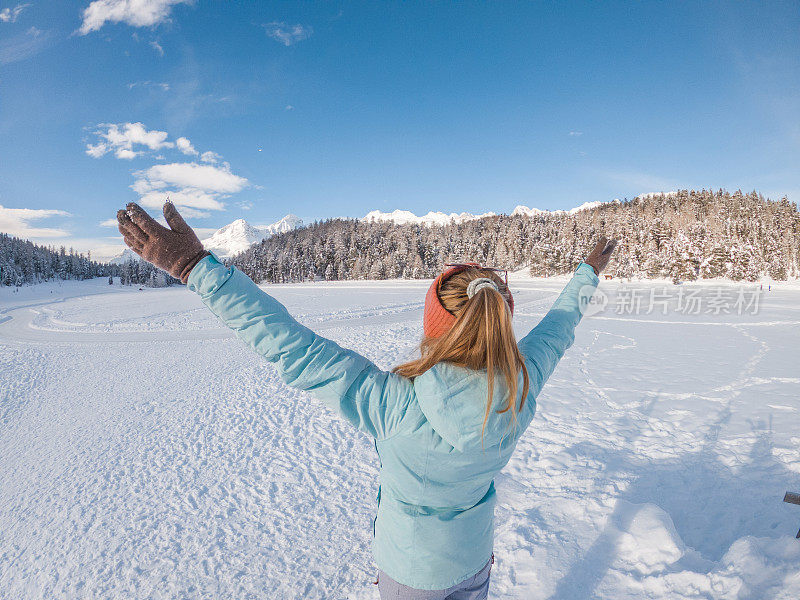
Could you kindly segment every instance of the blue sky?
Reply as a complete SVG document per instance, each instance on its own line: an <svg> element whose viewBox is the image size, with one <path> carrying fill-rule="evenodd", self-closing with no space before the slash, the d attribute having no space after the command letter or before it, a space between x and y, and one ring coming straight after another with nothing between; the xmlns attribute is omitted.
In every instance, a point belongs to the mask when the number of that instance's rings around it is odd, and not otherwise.
<svg viewBox="0 0 800 600"><path fill-rule="evenodd" d="M115 0L64 2L0 0L0 230L53 245L67 244L105 258L123 249L116 229L107 222L125 202L141 200L154 213L168 192L202 234L242 217L255 224L271 223L291 211L307 221L336 216L362 216L371 210L510 212L518 203L547 210L677 188L756 189L773 198L800 200L800 9L797 3L656 3L238 2L218 0Z"/></svg>

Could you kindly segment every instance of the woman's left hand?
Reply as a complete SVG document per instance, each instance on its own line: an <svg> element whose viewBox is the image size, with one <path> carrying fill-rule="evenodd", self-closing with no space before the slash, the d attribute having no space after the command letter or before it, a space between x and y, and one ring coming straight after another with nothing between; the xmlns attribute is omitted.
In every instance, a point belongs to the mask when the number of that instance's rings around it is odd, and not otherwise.
<svg viewBox="0 0 800 600"><path fill-rule="evenodd" d="M601 236L596 245L584 262L594 268L596 275L599 275L606 267L617 244L617 240L613 240L609 241L605 236Z"/></svg>

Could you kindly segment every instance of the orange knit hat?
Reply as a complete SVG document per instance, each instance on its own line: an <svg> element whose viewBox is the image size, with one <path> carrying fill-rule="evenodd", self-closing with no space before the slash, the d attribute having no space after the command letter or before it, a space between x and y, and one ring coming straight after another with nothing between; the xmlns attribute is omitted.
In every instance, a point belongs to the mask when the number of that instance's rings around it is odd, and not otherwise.
<svg viewBox="0 0 800 600"><path fill-rule="evenodd" d="M448 331L456 321L456 316L445 309L440 300L438 293L441 283L451 276L468 268L486 268L477 263L464 263L451 266L439 275L428 289L425 300L423 319L423 328L425 337L436 338L440 337ZM513 316L514 304L513 297L509 289L509 307Z"/></svg>

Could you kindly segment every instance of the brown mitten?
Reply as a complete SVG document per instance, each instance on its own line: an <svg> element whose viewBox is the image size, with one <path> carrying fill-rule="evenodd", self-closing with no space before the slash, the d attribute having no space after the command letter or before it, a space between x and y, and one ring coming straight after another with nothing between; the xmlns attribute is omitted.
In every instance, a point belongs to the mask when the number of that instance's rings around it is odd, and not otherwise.
<svg viewBox="0 0 800 600"><path fill-rule="evenodd" d="M596 274L599 275L605 268L608 264L612 254L617 244L616 238L610 241L605 237L601 235L596 245L588 257L583 261L594 268Z"/></svg>
<svg viewBox="0 0 800 600"><path fill-rule="evenodd" d="M163 213L169 228L165 228L152 218L140 207L134 203L127 204L126 209L117 212L118 226L126 244L135 252L147 261L166 271L186 284L190 272L197 262L210 253L204 249L200 241L194 232L185 222L172 203L168 200L163 206Z"/></svg>

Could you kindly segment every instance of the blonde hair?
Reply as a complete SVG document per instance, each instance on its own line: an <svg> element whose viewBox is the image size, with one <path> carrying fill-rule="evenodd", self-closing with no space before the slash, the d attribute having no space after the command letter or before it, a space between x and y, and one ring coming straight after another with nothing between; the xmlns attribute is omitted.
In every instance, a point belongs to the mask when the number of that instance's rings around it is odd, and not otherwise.
<svg viewBox="0 0 800 600"><path fill-rule="evenodd" d="M421 357L393 368L393 372L412 379L422 374L438 363L443 361L459 366L477 370L486 369L488 377L488 398L482 426L482 437L492 408L495 374L499 370L504 377L508 394L503 408L496 411L501 414L511 410L511 422L516 425L518 412L524 405L529 389L529 377L513 331L509 304L510 294L507 286L495 271L470 267L455 273L440 283L438 293L442 306L457 318L449 330L438 338L424 337L420 345ZM497 285L497 290L489 286L480 287L471 299L467 294L467 287L471 281L482 277L488 278ZM516 399L519 391L518 376L521 369L523 376L522 400L517 407Z"/></svg>

